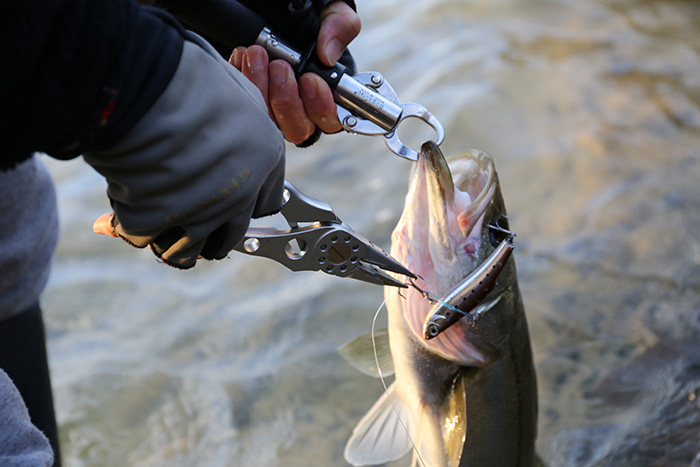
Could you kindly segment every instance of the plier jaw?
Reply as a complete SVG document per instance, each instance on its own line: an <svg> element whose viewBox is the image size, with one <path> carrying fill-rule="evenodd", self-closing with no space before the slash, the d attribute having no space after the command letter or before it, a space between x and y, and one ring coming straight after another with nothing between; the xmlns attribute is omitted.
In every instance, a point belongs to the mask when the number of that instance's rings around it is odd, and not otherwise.
<svg viewBox="0 0 700 467"><path fill-rule="evenodd" d="M290 225L289 229L283 230L272 228L250 228L235 249L246 254L265 257L276 261L293 271L321 271L331 275L356 279L375 284L402 287L407 287L406 283L394 278L384 271L389 271L413 279L417 278L414 274L364 237L358 234L338 217L327 203L306 196L289 182L285 181L284 203L280 212Z"/></svg>

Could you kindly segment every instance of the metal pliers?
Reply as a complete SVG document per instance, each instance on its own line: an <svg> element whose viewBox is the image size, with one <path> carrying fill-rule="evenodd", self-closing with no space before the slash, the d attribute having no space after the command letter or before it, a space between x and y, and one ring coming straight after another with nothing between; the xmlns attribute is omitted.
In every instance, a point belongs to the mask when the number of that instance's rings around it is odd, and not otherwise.
<svg viewBox="0 0 700 467"><path fill-rule="evenodd" d="M273 259L293 271L320 271L340 277L348 277L383 286L387 285L405 288L407 284L388 275L385 271L389 271L415 279L416 275L410 271L364 237L358 234L338 217L327 203L308 197L289 182L285 180L283 205L280 212L289 224L290 229L282 230L270 227L264 228L249 228L244 237L234 249L242 253Z"/></svg>

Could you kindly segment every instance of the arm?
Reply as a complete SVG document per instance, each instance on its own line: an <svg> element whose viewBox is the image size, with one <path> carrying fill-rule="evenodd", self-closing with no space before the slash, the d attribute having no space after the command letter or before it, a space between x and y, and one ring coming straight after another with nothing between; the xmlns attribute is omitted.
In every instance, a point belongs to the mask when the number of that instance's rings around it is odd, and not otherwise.
<svg viewBox="0 0 700 467"><path fill-rule="evenodd" d="M295 47L303 50L308 48L317 38L324 10L331 4L339 0L155 0L154 4L166 10L182 21L187 27L204 36L227 58L231 50L237 46L250 46L256 38L246 34L245 30L250 26L250 21L239 23L239 18L243 13L240 8L248 9L264 19L264 23L272 28L276 34L293 43ZM341 0L354 12L356 8L353 0Z"/></svg>
<svg viewBox="0 0 700 467"><path fill-rule="evenodd" d="M7 168L38 150L60 159L80 155L107 179L116 233L135 247L150 246L165 263L182 269L194 266L197 257L222 259L244 234L251 217L273 213L281 206L284 168L284 143L255 87L198 37L182 29L170 15L156 8L139 6L135 0L37 0L30 2L9 1L12 12L1 16L1 32L28 42L15 53L11 43L1 42L16 66L1 75L3 96L9 104L2 107L2 131L9 150L4 153L3 165ZM21 34L28 28L38 34Z"/></svg>
<svg viewBox="0 0 700 467"><path fill-rule="evenodd" d="M38 0L30 2L12 1L4 4L4 14L0 16L0 30L3 36L0 46L6 63L12 63L0 75L0 89L3 104L0 108L0 130L3 136L4 149L1 168L11 167L36 151L44 151L55 157L69 158L76 156L90 145L99 144L101 139L117 137L131 126L161 92L178 63L182 41L174 30L152 13L140 10L135 1L123 0L108 2L96 2L88 0ZM100 117L117 93L120 106L114 108L106 122Z"/></svg>

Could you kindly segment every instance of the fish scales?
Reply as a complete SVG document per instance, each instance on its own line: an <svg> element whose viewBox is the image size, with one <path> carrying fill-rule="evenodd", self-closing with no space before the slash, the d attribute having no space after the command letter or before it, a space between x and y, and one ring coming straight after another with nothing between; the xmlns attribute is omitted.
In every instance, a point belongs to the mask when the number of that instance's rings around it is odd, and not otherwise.
<svg viewBox="0 0 700 467"><path fill-rule="evenodd" d="M391 255L421 277L414 288L400 291L393 287L385 287L388 315L388 343L396 379L355 428L345 450L346 460L354 465L378 464L401 458L413 449L408 434L418 448L413 459L414 464L435 467L478 466L536 466L535 442L537 419L536 379L526 318L518 285L514 258L510 257L499 275L494 288L485 298L484 305L472 311L479 316L475 323L462 319L430 341L423 338L423 325L432 304L419 289L443 298L488 257L497 246L491 226L508 227L505 207L492 158L487 153L472 151L456 157L449 166L437 146L429 142L424 144L411 180L403 214L392 236Z"/></svg>

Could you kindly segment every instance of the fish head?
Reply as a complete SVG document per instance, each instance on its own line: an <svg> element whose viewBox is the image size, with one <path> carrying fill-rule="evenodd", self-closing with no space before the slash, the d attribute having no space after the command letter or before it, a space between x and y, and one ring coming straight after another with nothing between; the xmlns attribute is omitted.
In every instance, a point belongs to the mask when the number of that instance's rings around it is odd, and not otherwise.
<svg viewBox="0 0 700 467"><path fill-rule="evenodd" d="M474 150L455 156L449 163L440 150L432 141L423 144L419 157L412 175L403 213L392 235L391 255L420 277L415 282L418 289L429 292L434 299L443 299L493 251L497 243L493 238L494 232L489 226L497 224L507 229L504 205L493 160L487 153ZM483 366L493 359L492 336L483 336L490 331L487 327L470 326L466 320L461 320L436 338L427 342L423 337L423 323L433 304L419 290L411 288L400 292L386 287L387 306L391 309L400 309L412 334L427 348L445 358L466 366Z"/></svg>

